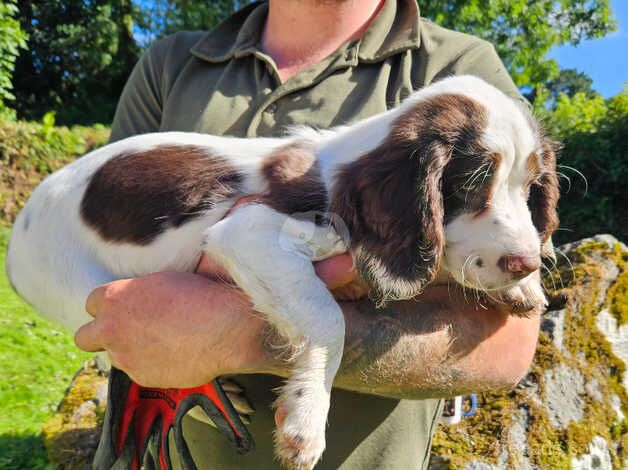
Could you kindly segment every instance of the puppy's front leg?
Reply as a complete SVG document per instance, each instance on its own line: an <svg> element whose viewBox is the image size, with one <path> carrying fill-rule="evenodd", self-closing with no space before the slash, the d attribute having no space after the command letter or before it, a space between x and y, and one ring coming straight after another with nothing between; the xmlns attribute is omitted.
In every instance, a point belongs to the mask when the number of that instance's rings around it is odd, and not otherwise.
<svg viewBox="0 0 628 470"><path fill-rule="evenodd" d="M344 247L331 229L317 226L309 222L294 220L263 205L254 204L238 209L235 213L211 227L206 233L205 252L221 263L237 283L250 297L256 310L263 313L269 322L274 325L294 353L293 371L279 395L278 402L286 416L279 425L276 436L276 450L280 459L289 466L299 469L311 469L319 459L325 447L325 429L332 384L341 360L344 341L344 318L340 308L324 284L316 275L311 260L345 251Z"/></svg>

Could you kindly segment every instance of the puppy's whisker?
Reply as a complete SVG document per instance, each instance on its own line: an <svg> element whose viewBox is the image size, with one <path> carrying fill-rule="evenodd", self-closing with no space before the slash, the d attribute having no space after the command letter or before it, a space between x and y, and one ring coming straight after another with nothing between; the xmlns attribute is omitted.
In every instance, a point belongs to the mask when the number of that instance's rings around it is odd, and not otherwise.
<svg viewBox="0 0 628 470"><path fill-rule="evenodd" d="M557 170L557 176L566 180L568 184L568 188L567 188L566 192L569 193L571 189L571 180L568 176L561 172L558 172Z"/></svg>
<svg viewBox="0 0 628 470"><path fill-rule="evenodd" d="M490 172L491 166L492 168L492 163L488 162L481 165L473 172L472 177L465 182L462 187L466 189L465 196L465 207L467 203L469 192L475 188L474 184L480 176L484 175L482 182L483 183L486 178L487 173Z"/></svg>
<svg viewBox="0 0 628 470"><path fill-rule="evenodd" d="M198 210L200 211L184 212L180 212L176 214L170 215L166 215L154 217L153 220L164 220L169 219L174 217L185 216L193 216L205 213L208 210Z"/></svg>
<svg viewBox="0 0 628 470"><path fill-rule="evenodd" d="M585 189L584 194L586 195L588 192L588 181L585 175L575 168L565 165L560 165L560 164L556 167L567 169L572 171L582 179L585 185Z"/></svg>
<svg viewBox="0 0 628 470"><path fill-rule="evenodd" d="M570 260L562 251L558 250L555 251L564 258L567 262L569 266L572 276L572 278L575 277L575 270Z"/></svg>
<svg viewBox="0 0 628 470"><path fill-rule="evenodd" d="M460 269L461 275L461 284L463 288L463 296L466 303L468 303L466 292L467 287L466 283L465 274L465 267L471 256L470 254L465 260L462 265Z"/></svg>
<svg viewBox="0 0 628 470"><path fill-rule="evenodd" d="M492 294L491 289L488 289L483 286L484 285L480 283L480 285L484 294L485 295L491 300L492 300L497 303L501 302L501 295L500 293L500 298L498 298L493 295Z"/></svg>
<svg viewBox="0 0 628 470"><path fill-rule="evenodd" d="M549 268L544 264L541 265L542 269L544 269L548 274L551 281L553 290L555 291L557 290L555 280L554 282L553 274L552 270ZM547 288L545 287L545 283L541 282L541 285L544 290L548 293L549 293Z"/></svg>
<svg viewBox="0 0 628 470"><path fill-rule="evenodd" d="M486 290L483 285L480 278L478 278L478 283L480 287L482 294L486 296L490 299L491 298L490 294L487 293ZM478 305L485 310L489 310L487 309L489 308L482 304L480 296L480 291L478 291L478 295L477 300Z"/></svg>
<svg viewBox="0 0 628 470"><path fill-rule="evenodd" d="M562 279L562 275L559 269L558 268L556 260L550 258L551 264L551 270L556 273L562 289L566 288Z"/></svg>
<svg viewBox="0 0 628 470"><path fill-rule="evenodd" d="M466 291L467 287L472 289L475 296L476 288L466 280L466 275L465 270L468 264L480 256L471 254L467 256L461 268L461 283L463 287L463 292L465 300L468 304L468 300L466 295Z"/></svg>

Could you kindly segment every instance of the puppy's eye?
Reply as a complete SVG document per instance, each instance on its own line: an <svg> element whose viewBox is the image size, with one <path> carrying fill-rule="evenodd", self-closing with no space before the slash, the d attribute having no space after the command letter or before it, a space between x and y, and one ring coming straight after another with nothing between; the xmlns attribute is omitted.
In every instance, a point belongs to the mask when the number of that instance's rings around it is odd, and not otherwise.
<svg viewBox="0 0 628 470"><path fill-rule="evenodd" d="M443 180L443 193L446 218L451 218L460 213L481 214L490 207L490 200L492 188L499 161L493 154L471 154L456 152L445 172Z"/></svg>

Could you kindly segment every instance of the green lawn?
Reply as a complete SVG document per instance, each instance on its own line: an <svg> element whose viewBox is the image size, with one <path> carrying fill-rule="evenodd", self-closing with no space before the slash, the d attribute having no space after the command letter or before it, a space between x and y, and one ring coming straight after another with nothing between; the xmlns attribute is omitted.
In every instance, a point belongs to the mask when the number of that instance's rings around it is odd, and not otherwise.
<svg viewBox="0 0 628 470"><path fill-rule="evenodd" d="M89 356L74 347L71 335L58 326L47 321L16 296L9 285L4 268L5 255L9 232L8 228L0 227L0 435L0 469L37 470L47 468L48 464L40 435L41 426L53 413L74 373Z"/></svg>

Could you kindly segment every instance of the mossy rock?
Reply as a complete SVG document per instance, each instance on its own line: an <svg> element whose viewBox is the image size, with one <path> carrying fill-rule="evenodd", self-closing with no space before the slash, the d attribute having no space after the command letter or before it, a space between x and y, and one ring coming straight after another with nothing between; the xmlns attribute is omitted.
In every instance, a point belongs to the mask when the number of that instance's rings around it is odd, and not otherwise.
<svg viewBox="0 0 628 470"><path fill-rule="evenodd" d="M563 246L559 250L559 260L544 280L551 297L563 299L564 304L560 309L546 314L534 362L529 373L513 391L480 394L477 414L455 425L439 427L432 448L432 467L442 469L509 469L628 468L628 423L624 418L628 409L626 366L620 343L604 334L598 327L600 316L610 313L618 330L628 322L628 248L612 237L605 235ZM628 324L623 330L628 347Z"/></svg>
<svg viewBox="0 0 628 470"><path fill-rule="evenodd" d="M43 427L42 434L51 465L56 470L81 470L90 469L99 438L105 411L107 392L107 377L94 359L86 363L81 370L77 372L55 414Z"/></svg>

